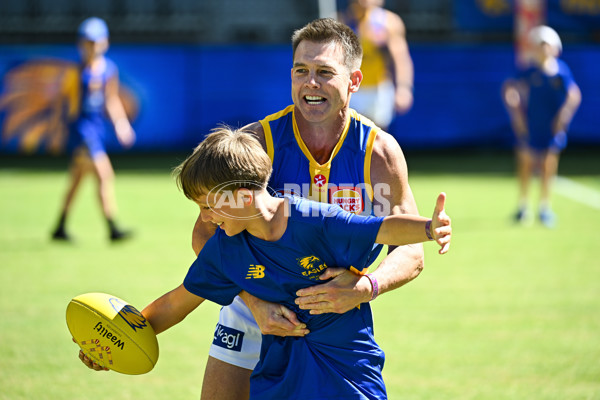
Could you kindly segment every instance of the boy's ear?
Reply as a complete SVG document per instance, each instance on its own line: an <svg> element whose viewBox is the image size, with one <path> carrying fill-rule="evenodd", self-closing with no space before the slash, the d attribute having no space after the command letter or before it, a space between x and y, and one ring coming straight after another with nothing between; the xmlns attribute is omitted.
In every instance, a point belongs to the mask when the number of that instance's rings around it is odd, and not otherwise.
<svg viewBox="0 0 600 400"><path fill-rule="evenodd" d="M237 196L238 200L241 200L244 206L248 206L252 204L254 195L252 191L248 189L244 188L240 188L237 192Z"/></svg>

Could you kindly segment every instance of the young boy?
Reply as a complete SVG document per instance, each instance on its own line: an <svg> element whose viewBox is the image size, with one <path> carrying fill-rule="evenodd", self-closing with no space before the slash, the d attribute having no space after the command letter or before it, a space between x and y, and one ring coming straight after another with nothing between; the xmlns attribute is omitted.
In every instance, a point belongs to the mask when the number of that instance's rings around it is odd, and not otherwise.
<svg viewBox="0 0 600 400"><path fill-rule="evenodd" d="M539 26L532 29L528 35L533 50L531 67L522 72L514 79L510 79L504 84L503 95L517 140L516 153L520 189L518 210L515 218L518 223L528 220L528 199L529 185L534 169L539 166L541 174L541 189L539 209L539 220L547 227L554 227L555 217L550 207L550 199L551 183L557 172L560 152L566 147L567 141L566 133L570 123L581 101L581 94L567 65L558 58L562 50L562 44L557 32L547 26Z"/></svg>
<svg viewBox="0 0 600 400"><path fill-rule="evenodd" d="M58 224L52 234L54 240L71 240L66 228L66 221L76 194L85 175L92 171L97 178L98 189L102 210L107 222L110 240L118 241L129 237L129 233L121 230L115 225L116 204L114 196L114 170L105 149L105 112L114 127L119 142L126 147L132 146L135 140L135 133L128 119L123 105L119 97L119 85L118 70L115 64L105 56L109 46L109 32L106 24L102 19L91 17L82 22L78 31L78 48L81 58L80 110L78 118L72 123L69 141L69 146L73 153L70 171L70 185L64 199Z"/></svg>
<svg viewBox="0 0 600 400"><path fill-rule="evenodd" d="M183 285L155 300L141 312L158 334L181 321L206 298L222 305L228 305L242 289L259 298L284 305L295 312L310 331L305 337L282 337L263 334L260 359L251 376L250 399L285 399L289 398L328 399L337 398L386 399L386 389L381 375L385 355L374 339L372 316L368 302L343 314L332 313L315 315L298 307L294 301L297 290L319 283L318 276L329 266L345 267L361 275L365 269L374 242L397 245L435 240L441 245L440 254L448 252L451 236L451 221L444 211L445 194L439 195L432 220L420 216L398 215L384 217L360 216L344 211L340 207L295 197L273 198L266 187L272 169L271 160L252 134L226 128L218 128L212 132L176 170L177 183L186 195L200 206L202 219L218 225L217 233L207 242L185 277ZM371 278L374 299L378 290L377 281ZM80 354L84 363L91 367L89 360Z"/></svg>

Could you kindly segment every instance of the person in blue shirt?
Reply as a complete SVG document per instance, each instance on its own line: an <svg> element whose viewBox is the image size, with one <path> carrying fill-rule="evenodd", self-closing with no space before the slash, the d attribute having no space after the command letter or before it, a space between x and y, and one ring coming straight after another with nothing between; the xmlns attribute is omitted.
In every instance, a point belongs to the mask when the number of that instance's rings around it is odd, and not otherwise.
<svg viewBox="0 0 600 400"><path fill-rule="evenodd" d="M540 221L547 227L554 227L556 218L550 206L551 183L557 173L560 153L567 146L567 131L573 117L581 102L581 93L567 64L558 58L562 50L562 44L557 32L547 26L537 26L531 30L528 36L532 51L531 66L518 74L515 78L506 81L503 88L503 98L510 116L512 127L516 137L516 151L519 182L519 205L515 218L519 223L529 220L528 205L529 186L533 173L536 169L540 170L541 188L539 210Z"/></svg>
<svg viewBox="0 0 600 400"><path fill-rule="evenodd" d="M110 239L114 241L123 239L129 236L128 232L120 230L115 224L116 204L114 196L114 170L105 149L105 123L107 115L114 128L119 142L126 147L132 146L135 140L135 133L128 119L123 105L119 97L119 85L118 70L114 62L104 56L109 46L109 32L106 24L102 19L91 17L82 22L78 30L78 48L80 55L80 108L78 118L71 124L68 148L73 154L70 169L70 183L63 204L58 224L52 234L53 240L71 240L65 225L74 198L82 180L89 172L93 172L97 179L99 196L103 213L107 221Z"/></svg>
<svg viewBox="0 0 600 400"><path fill-rule="evenodd" d="M384 353L374 340L371 310L368 302L343 314L315 314L300 308L295 302L297 290L319 283L319 275L330 265L346 268L358 274L365 274L371 249L375 243L398 245L434 240L441 246L440 255L448 251L451 238L451 221L444 211L445 193L438 197L432 219L411 215L396 215L384 217L357 215L344 210L338 206L292 196L274 197L266 189L272 169L271 160L253 134L222 127L214 130L175 171L176 180L185 195L199 205L201 218L218 226L216 234L208 240L185 277L182 290L169 292L146 307L142 313L158 334L184 319L189 311L188 304L198 302L198 297L224 305L230 304L242 289L266 301L283 304L294 311L311 332L303 337L263 336L259 361L251 376L250 399L306 398L311 399L350 398L365 399L384 399L386 392L381 373L384 361Z"/></svg>

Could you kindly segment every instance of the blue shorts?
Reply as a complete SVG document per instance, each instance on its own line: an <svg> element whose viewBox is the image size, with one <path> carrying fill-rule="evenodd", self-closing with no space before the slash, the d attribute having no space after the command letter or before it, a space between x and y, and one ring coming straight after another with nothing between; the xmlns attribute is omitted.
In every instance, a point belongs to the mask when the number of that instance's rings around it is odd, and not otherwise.
<svg viewBox="0 0 600 400"><path fill-rule="evenodd" d="M71 153L76 149L83 146L87 149L92 160L100 155L106 154L106 150L104 142L106 128L105 128L103 119L93 119L81 118L74 122L71 127L68 148Z"/></svg>
<svg viewBox="0 0 600 400"><path fill-rule="evenodd" d="M567 136L565 132L560 132L554 135L549 134L547 135L530 135L526 143L529 147L535 150L540 151L547 151L560 152L566 148L567 142Z"/></svg>

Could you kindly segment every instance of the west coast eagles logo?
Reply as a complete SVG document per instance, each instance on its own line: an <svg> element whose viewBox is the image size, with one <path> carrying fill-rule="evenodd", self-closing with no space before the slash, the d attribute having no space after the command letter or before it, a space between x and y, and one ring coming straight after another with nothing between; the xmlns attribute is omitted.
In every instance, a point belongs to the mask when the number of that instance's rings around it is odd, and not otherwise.
<svg viewBox="0 0 600 400"><path fill-rule="evenodd" d="M114 310L117 311L119 316L135 331L138 329L144 329L147 325L147 321L140 312L134 307L128 304L124 303L118 298L110 298L109 301Z"/></svg>
<svg viewBox="0 0 600 400"><path fill-rule="evenodd" d="M326 264L321 261L318 257L312 255L304 257L297 259L298 265L302 267L305 271L302 271L302 275L310 279L314 280L318 279L318 275L322 272L327 268Z"/></svg>

